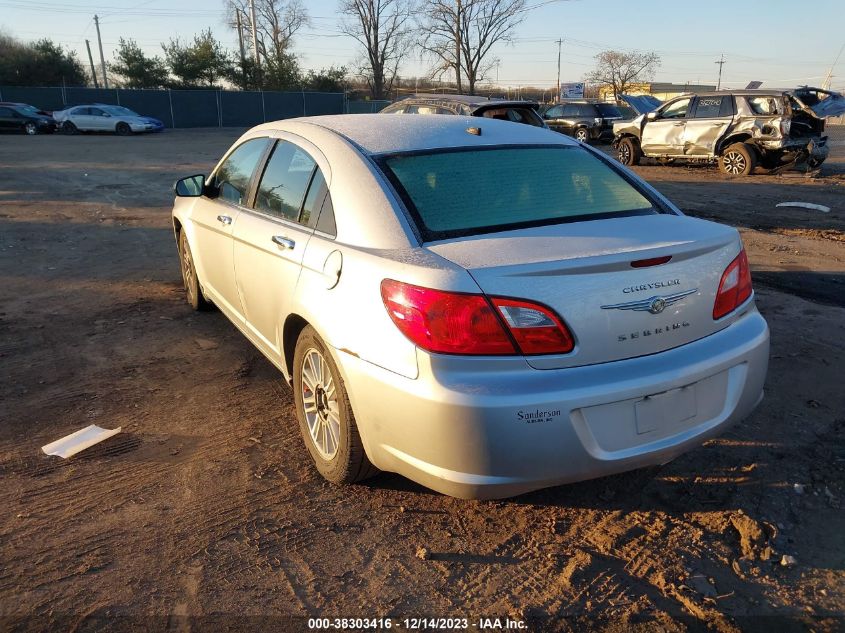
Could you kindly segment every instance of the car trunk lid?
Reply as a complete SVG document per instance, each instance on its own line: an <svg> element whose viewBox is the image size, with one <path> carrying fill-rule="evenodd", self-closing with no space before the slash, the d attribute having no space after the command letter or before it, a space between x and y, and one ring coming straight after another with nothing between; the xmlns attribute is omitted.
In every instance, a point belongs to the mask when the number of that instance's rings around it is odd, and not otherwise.
<svg viewBox="0 0 845 633"><path fill-rule="evenodd" d="M429 250L467 269L485 294L524 299L548 305L562 317L576 339L576 349L569 354L526 357L528 363L539 370L594 364L656 353L705 337L726 326L725 319L714 321L712 311L722 273L739 252L740 244L736 230L713 223L674 215L655 215L614 218L570 223L484 235L426 245ZM664 264L634 267L633 263L668 256L672 258Z"/></svg>

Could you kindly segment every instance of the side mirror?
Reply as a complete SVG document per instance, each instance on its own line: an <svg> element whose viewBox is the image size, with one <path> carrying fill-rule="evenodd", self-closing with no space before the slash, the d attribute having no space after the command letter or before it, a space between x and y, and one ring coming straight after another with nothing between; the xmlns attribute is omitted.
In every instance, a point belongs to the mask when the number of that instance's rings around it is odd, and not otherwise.
<svg viewBox="0 0 845 633"><path fill-rule="evenodd" d="M650 112L646 114L646 119L650 121L657 120L658 116L657 112L653 111Z"/></svg>
<svg viewBox="0 0 845 633"><path fill-rule="evenodd" d="M174 186L174 193L180 197L198 197L203 194L204 188L205 176L200 174L177 180Z"/></svg>

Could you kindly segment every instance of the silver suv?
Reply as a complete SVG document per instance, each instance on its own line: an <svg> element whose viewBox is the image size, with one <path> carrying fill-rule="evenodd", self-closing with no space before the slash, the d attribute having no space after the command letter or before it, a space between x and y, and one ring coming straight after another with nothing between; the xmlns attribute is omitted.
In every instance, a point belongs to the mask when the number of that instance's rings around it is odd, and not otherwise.
<svg viewBox="0 0 845 633"><path fill-rule="evenodd" d="M643 156L656 158L665 164L676 160L693 161L717 161L723 172L733 175L750 175L758 164L767 169L780 169L796 163L805 162L809 168L818 168L828 155L827 137L823 135L825 118L845 113L845 99L841 95L820 89L804 87L793 91L750 90L711 92L683 95L667 102L657 109L630 121L621 121L614 125L614 145L620 162L628 166L637 165Z"/></svg>

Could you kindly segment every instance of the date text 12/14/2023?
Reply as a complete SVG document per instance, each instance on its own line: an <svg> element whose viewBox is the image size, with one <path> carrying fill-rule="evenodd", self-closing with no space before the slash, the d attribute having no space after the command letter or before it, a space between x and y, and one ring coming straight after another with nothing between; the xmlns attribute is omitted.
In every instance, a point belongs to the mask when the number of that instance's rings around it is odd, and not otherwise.
<svg viewBox="0 0 845 633"><path fill-rule="evenodd" d="M393 628L411 630L465 630L469 629L482 630L527 630L527 623L522 620L498 617L462 618L412 617L395 620L390 618L309 618L307 627L311 630L334 630L389 629Z"/></svg>

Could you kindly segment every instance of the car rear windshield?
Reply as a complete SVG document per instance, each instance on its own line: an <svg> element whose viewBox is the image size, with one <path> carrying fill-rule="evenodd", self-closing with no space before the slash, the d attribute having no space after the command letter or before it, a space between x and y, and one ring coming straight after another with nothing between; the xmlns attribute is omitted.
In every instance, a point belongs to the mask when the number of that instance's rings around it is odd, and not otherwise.
<svg viewBox="0 0 845 633"><path fill-rule="evenodd" d="M537 113L531 108L504 107L500 108L489 108L484 110L479 113L482 117L502 120L532 125L538 127L544 127L544 123Z"/></svg>
<svg viewBox="0 0 845 633"><path fill-rule="evenodd" d="M582 148L566 146L510 146L406 153L381 157L378 162L396 188L414 218L425 241L485 233L518 228L607 217L658 213L649 199L620 173L603 161Z"/></svg>
<svg viewBox="0 0 845 633"><path fill-rule="evenodd" d="M597 107L600 116L605 117L621 117L622 115L618 108L612 104L606 104L600 103L596 105L596 109Z"/></svg>

